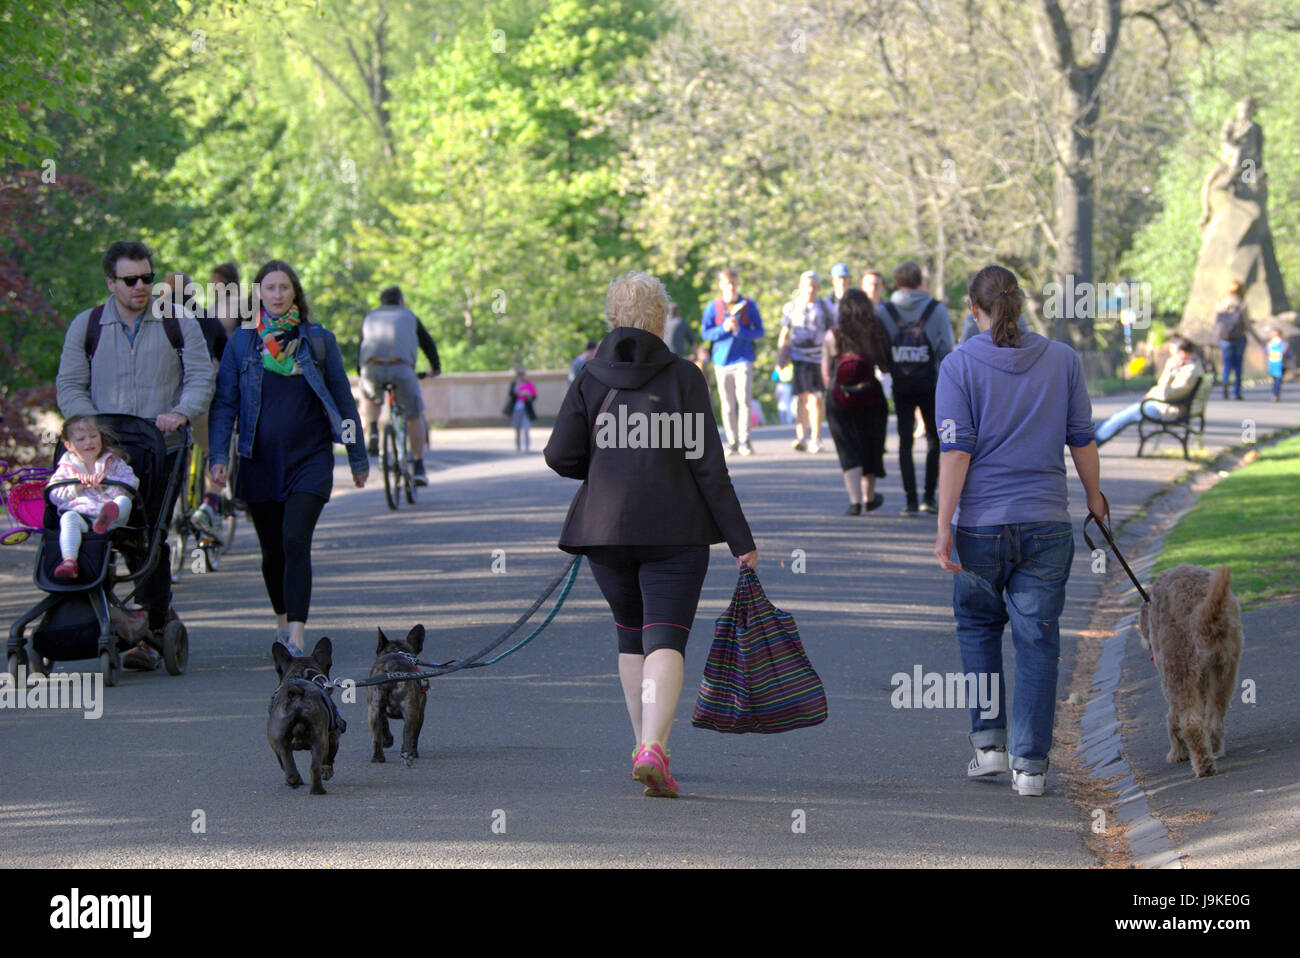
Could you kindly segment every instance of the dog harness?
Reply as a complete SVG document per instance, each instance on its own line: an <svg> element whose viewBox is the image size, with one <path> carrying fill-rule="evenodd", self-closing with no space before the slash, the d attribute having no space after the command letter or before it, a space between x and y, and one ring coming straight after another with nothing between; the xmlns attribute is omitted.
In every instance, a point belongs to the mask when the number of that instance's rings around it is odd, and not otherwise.
<svg viewBox="0 0 1300 958"><path fill-rule="evenodd" d="M314 674L309 678L297 677L281 683L272 695L268 713L273 712L277 695L285 688L294 685L315 690L322 696L329 707L330 717L330 725L329 729L331 733L343 734L347 729L347 725L338 710L337 706L329 692L327 684L330 680L323 673L313 670Z"/></svg>

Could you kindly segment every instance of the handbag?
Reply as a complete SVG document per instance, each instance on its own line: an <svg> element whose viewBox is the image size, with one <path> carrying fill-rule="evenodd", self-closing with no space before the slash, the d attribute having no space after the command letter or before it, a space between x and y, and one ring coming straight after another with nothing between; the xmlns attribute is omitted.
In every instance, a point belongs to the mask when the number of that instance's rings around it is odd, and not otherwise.
<svg viewBox="0 0 1300 958"><path fill-rule="evenodd" d="M716 621L714 642L711 646L692 719L692 725L725 733L777 733L817 725L827 720L827 702L824 687L805 654L793 617L774 607L766 597L754 571L743 568L730 605Z"/></svg>

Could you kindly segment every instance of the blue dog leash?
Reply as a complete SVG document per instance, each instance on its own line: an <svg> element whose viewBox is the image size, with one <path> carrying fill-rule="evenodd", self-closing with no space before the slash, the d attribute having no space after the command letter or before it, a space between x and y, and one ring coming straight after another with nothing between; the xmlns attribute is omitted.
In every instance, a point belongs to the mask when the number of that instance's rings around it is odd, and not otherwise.
<svg viewBox="0 0 1300 958"><path fill-rule="evenodd" d="M569 595L576 580L582 556L576 555L521 616L489 645L470 656L441 663L424 662L412 657L414 664L434 671L403 673L391 673L386 676L351 682L349 687L365 687L401 681L421 681L463 670L493 665L529 644L549 626ZM509 649L489 659L483 659L505 642L526 623L562 582L563 586L552 609L535 629ZM339 680L333 683L337 688Z"/></svg>

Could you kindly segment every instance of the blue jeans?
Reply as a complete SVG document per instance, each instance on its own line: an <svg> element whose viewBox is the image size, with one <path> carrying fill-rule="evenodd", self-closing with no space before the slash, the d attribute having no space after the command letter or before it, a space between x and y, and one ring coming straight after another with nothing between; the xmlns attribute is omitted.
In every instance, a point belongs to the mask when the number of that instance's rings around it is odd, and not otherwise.
<svg viewBox="0 0 1300 958"><path fill-rule="evenodd" d="M1139 422L1142 418L1141 409L1141 401L1130 405L1115 413L1095 429L1095 438L1098 443L1107 441L1124 428Z"/></svg>
<svg viewBox="0 0 1300 958"><path fill-rule="evenodd" d="M1223 397L1228 399L1229 383L1234 373L1236 378L1234 393L1234 397L1238 399L1242 398L1241 385L1246 339L1242 338L1232 340L1220 340L1220 346L1224 370L1223 389Z"/></svg>
<svg viewBox="0 0 1300 958"><path fill-rule="evenodd" d="M954 577L953 603L964 672L997 677L999 701L996 717L980 718L980 708L971 708L971 743L976 748L1007 746L1010 752L1012 769L1037 774L1047 770L1053 729L1060 643L1059 622L1074 550L1073 529L1069 523L1047 522L1015 525L959 527L954 530L954 558L964 569ZM1002 635L1009 620L1016 656L1015 689L1009 741L1007 731L1006 688L1002 664Z"/></svg>

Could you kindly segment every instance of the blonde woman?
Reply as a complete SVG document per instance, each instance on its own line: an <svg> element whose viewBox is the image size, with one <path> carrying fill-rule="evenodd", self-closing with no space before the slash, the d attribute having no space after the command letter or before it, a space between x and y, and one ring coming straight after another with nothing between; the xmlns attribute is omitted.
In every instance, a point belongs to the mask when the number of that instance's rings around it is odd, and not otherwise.
<svg viewBox="0 0 1300 958"><path fill-rule="evenodd" d="M677 797L679 787L669 771L667 744L683 682L685 649L708 564L710 544L725 541L740 566L757 567L757 550L729 477L704 375L693 363L672 353L662 338L670 301L661 281L645 273L632 272L611 282L606 295L606 317L611 329L569 388L544 453L547 464L561 476L583 480L570 508L558 544L563 551L587 556L595 579L612 612L618 641L620 678L635 739L633 773L650 797Z"/></svg>

